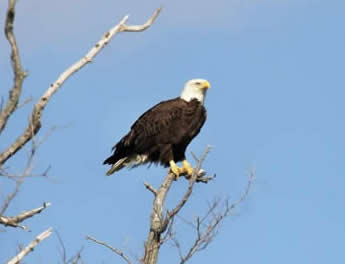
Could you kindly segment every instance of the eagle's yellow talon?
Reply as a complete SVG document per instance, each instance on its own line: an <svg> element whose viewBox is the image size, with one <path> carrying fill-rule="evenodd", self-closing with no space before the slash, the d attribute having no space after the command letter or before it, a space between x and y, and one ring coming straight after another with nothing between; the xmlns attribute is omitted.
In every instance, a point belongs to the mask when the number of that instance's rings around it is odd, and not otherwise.
<svg viewBox="0 0 345 264"><path fill-rule="evenodd" d="M182 162L183 164L183 170L187 175L187 176L191 177L193 174L194 170L187 160L183 160Z"/></svg>
<svg viewBox="0 0 345 264"><path fill-rule="evenodd" d="M172 160L168 163L170 163L170 170L175 174L176 178L176 180L178 180L181 173L182 175L183 171L183 168L178 167L174 161Z"/></svg>

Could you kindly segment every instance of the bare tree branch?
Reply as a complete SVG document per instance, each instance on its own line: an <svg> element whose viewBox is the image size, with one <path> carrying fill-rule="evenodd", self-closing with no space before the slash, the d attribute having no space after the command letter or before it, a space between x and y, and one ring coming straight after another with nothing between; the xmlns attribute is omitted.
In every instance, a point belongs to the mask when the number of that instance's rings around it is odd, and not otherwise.
<svg viewBox="0 0 345 264"><path fill-rule="evenodd" d="M16 185L13 191L9 194L8 194L7 198L4 202L1 208L0 212L0 216L2 216L5 212L9 206L11 202L17 194L19 191L20 187L22 184L24 180L25 176L21 176L17 181L16 179Z"/></svg>
<svg viewBox="0 0 345 264"><path fill-rule="evenodd" d="M41 126L41 117L44 109L51 98L60 88L64 82L72 76L76 72L93 60L96 55L106 46L117 33L124 32L136 32L145 30L153 24L160 11L160 8L155 11L155 12L149 20L143 25L129 26L125 24L128 20L128 16L126 16L115 26L104 35L90 50L87 54L74 64L62 73L55 82L51 84L49 88L47 89L39 100L34 106L30 119L28 126L25 130L22 135L17 138L15 142L2 153L0 155L0 167L13 155L25 145L28 141L32 139L35 134L40 130ZM14 15L14 8L13 13Z"/></svg>
<svg viewBox="0 0 345 264"><path fill-rule="evenodd" d="M77 255L73 256L68 260L67 260L66 264L70 263L73 264L78 264L79 262L84 263L81 256L81 252L83 251L83 247L75 254Z"/></svg>
<svg viewBox="0 0 345 264"><path fill-rule="evenodd" d="M161 238L161 236L167 229L170 225L169 224L173 219L173 218L182 208L191 195L194 184L199 177L201 179L205 174L204 172L200 173L200 169L203 162L209 151L210 147L208 145L203 155L189 180L189 184L188 188L183 197L176 207L170 212L167 212L165 218L163 214L164 203L170 188L172 184L175 179L175 175L173 173L169 173L164 180L159 188L156 192L155 198L153 202L153 207L151 215L150 231L149 232L148 237L145 243L145 252L143 257L141 261L146 264L153 264L157 263L158 255L161 244L166 240ZM171 228L168 236L171 237Z"/></svg>
<svg viewBox="0 0 345 264"><path fill-rule="evenodd" d="M81 249L77 251L77 253L68 259L67 258L67 251L64 244L63 240L58 231L55 231L56 234L60 245L61 247L60 256L61 254L61 259L63 264L67 264L71 263L72 264L78 264L80 260L82 263L81 253L83 249L83 247L79 248Z"/></svg>
<svg viewBox="0 0 345 264"><path fill-rule="evenodd" d="M39 146L39 145L43 143L54 130L56 128L52 128L43 139L39 140L32 138L32 142L31 149L30 149L26 163L26 166L22 175L11 175L6 172L6 170L1 167L0 168L0 175L4 175L10 179L14 179L16 183L15 188L10 194L8 194L7 198L4 202L0 210L0 217L4 214L11 202L15 197L19 191L20 188L26 177L31 176L32 165L34 157ZM42 176L46 175L49 168L43 172ZM15 224L15 222L11 221L8 223L13 223ZM7 225L13 226L15 225L6 224ZM5 222L4 218L2 222Z"/></svg>
<svg viewBox="0 0 345 264"><path fill-rule="evenodd" d="M163 226L164 217L163 219L163 208L166 197L169 190L172 184L175 179L175 175L171 171L166 177L161 185L157 191L153 204L153 209L151 214L151 218L150 229L148 237L145 244L145 251L144 256L142 262L146 264L151 263L157 263L158 254L161 243L161 239L160 238L161 234L165 231L163 227L168 225L164 224Z"/></svg>
<svg viewBox="0 0 345 264"><path fill-rule="evenodd" d="M196 252L204 249L210 244L217 233L217 229L221 221L228 215L229 211L229 207L227 205L224 212L217 215L215 214L208 225L202 230L202 226L207 218L207 216L202 219L201 221L200 217L197 217L195 226L196 232L196 238L193 244L185 256L181 258L180 264L187 262ZM216 201L209 210L206 215L214 214L213 213L218 204L218 201ZM178 250L180 255L181 250L179 247ZM180 245L174 244L178 247Z"/></svg>
<svg viewBox="0 0 345 264"><path fill-rule="evenodd" d="M42 241L50 236L52 232L52 228L50 228L48 229L36 237L33 241L29 243L29 245L19 252L17 255L7 262L7 264L17 264L29 253L34 250L35 247Z"/></svg>
<svg viewBox="0 0 345 264"><path fill-rule="evenodd" d="M236 208L248 195L255 177L255 173L253 170L249 172L248 181L246 188L244 192L238 200L234 202L230 205L228 200L226 200L223 210L217 213L216 210L219 206L221 200L217 199L210 205L208 210L205 215L201 218L197 216L196 223L192 225L196 230L196 236L195 240L193 244L185 255L183 257L181 247L176 237L173 237L172 240L174 244L178 251L180 258L180 264L184 264L197 252L206 249L209 244L213 241L214 237L218 234L218 230L222 221L231 214L232 210Z"/></svg>
<svg viewBox="0 0 345 264"><path fill-rule="evenodd" d="M146 182L144 182L144 184L146 188L147 189L153 193L155 197L157 194L157 190L152 186Z"/></svg>
<svg viewBox="0 0 345 264"><path fill-rule="evenodd" d="M132 264L132 263L129 259L122 251L117 248L115 248L111 246L105 242L104 241L100 241L88 235L86 237L87 240L90 240L96 243L104 246L111 250L124 259L127 263L128 264Z"/></svg>
<svg viewBox="0 0 345 264"><path fill-rule="evenodd" d="M24 212L16 216L12 217L8 217L0 215L0 224L2 224L6 226L17 227L19 227L25 230L27 229L27 227L22 225L20 225L20 223L27 219L32 217L35 215L40 213L45 209L51 205L51 203L43 203L43 205L41 207L27 211Z"/></svg>
<svg viewBox="0 0 345 264"><path fill-rule="evenodd" d="M10 204L19 192L20 188L24 181L25 177L31 176L32 164L35 155L38 147L48 137L51 132L51 130L46 137L39 141L34 138L32 140L32 145L28 155L28 158L26 162L26 166L22 175L11 175L4 170L6 169L0 168L0 175L4 175L10 179L15 181L15 187L13 191L7 195L7 197L3 203L0 210L0 224L5 226L18 227L24 229L22 230L27 230L27 226L19 224L28 218L30 218L39 213L46 208L52 204L48 203L43 203L43 206L32 210L26 211L16 216L9 217L4 215ZM41 176L45 176L48 170L45 170Z"/></svg>
<svg viewBox="0 0 345 264"><path fill-rule="evenodd" d="M34 100L34 99L33 97L29 97L27 98L21 102L19 103L18 104L16 108L16 110L26 105L27 104L28 104Z"/></svg>
<svg viewBox="0 0 345 264"><path fill-rule="evenodd" d="M141 25L124 25L123 31L126 32L140 32L145 30L151 26L154 22L157 17L161 11L161 8L157 8L151 18L147 20L147 22Z"/></svg>
<svg viewBox="0 0 345 264"><path fill-rule="evenodd" d="M33 141L32 147L28 157L28 159L26 163L26 167L22 175L16 180L16 184L15 188L13 192L9 194L0 211L0 216L4 214L8 207L11 202L17 194L19 191L20 187L24 181L25 177L27 177L30 173L34 156L36 152L36 146Z"/></svg>
<svg viewBox="0 0 345 264"><path fill-rule="evenodd" d="M15 8L16 0L10 0L9 5L7 11L5 25L5 35L8 40L11 47L11 61L12 67L14 74L14 83L12 88L9 93L9 98L7 103L5 107L1 109L0 118L0 134L4 129L11 114L16 110L21 93L24 79L26 77L26 73L22 69L19 53L19 50L17 45L15 36L13 31L15 15Z"/></svg>
<svg viewBox="0 0 345 264"><path fill-rule="evenodd" d="M207 183L212 180L216 178L216 174L215 174L212 176L206 176L206 172L202 169L199 169L199 171L197 171L196 179L195 182L199 183ZM189 176L185 173L184 173L179 176L185 177L188 181L189 180L192 178ZM197 164L199 164L200 160L198 158L197 160Z"/></svg>
<svg viewBox="0 0 345 264"><path fill-rule="evenodd" d="M230 209L233 209L245 199L248 195L253 183L255 179L255 174L256 174L254 169L251 169L249 172L248 178L248 182L244 193L242 195L239 200L235 201L230 207Z"/></svg>
<svg viewBox="0 0 345 264"><path fill-rule="evenodd" d="M59 243L61 247L61 251L60 253L62 261L63 264L66 264L67 262L66 249L63 241L58 231L56 230L55 232L58 239Z"/></svg>

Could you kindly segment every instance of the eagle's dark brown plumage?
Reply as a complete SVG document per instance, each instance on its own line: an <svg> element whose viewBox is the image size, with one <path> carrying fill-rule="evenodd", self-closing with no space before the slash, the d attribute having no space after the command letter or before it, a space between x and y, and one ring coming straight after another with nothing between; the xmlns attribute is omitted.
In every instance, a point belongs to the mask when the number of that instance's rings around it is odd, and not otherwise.
<svg viewBox="0 0 345 264"><path fill-rule="evenodd" d="M180 173L192 174L192 170L185 157L185 152L188 145L191 141L200 131L206 119L206 111L203 105L204 96L207 88L211 85L205 80L199 79L195 79L187 83L181 97L161 102L150 109L140 116L136 122L131 126L131 130L113 147L114 153L102 163L112 165L111 169L107 172L107 176L125 167L133 167L147 163L158 163L166 167L170 165L171 169L178 177ZM174 162L183 161L184 168L178 168ZM196 91L202 93L202 97L193 95Z"/></svg>

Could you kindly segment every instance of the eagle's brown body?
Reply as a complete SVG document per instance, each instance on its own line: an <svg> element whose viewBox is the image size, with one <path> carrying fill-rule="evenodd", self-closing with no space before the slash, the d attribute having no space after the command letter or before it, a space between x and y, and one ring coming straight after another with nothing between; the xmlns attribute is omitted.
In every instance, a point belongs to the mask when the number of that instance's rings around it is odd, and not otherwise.
<svg viewBox="0 0 345 264"><path fill-rule="evenodd" d="M170 100L161 102L150 109L140 116L136 122L131 126L131 130L113 147L114 153L103 162L107 164L113 165L106 175L110 175L124 167L133 167L147 163L158 163L166 167L169 166L169 162L172 160L176 162L184 160L186 148L193 138L198 134L206 119L206 111L202 103L196 99L186 101L181 98L177 98Z"/></svg>

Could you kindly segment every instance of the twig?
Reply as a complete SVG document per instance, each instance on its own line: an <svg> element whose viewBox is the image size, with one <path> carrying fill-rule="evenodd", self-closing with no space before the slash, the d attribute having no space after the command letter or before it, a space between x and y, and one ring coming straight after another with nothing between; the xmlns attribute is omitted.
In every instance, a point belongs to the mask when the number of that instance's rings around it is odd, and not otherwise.
<svg viewBox="0 0 345 264"><path fill-rule="evenodd" d="M9 98L7 103L5 107L1 109L0 118L0 134L4 129L6 125L9 118L16 109L18 104L19 98L21 94L22 90L23 81L27 74L22 69L19 53L19 50L17 45L15 36L13 31L15 15L15 8L16 0L10 0L9 5L7 11L5 25L5 35L8 40L11 47L11 56L12 68L14 75L14 83L12 88L9 93Z"/></svg>
<svg viewBox="0 0 345 264"><path fill-rule="evenodd" d="M4 110L3 109L4 103L4 99L5 98L1 97L0 104L0 111Z"/></svg>
<svg viewBox="0 0 345 264"><path fill-rule="evenodd" d="M245 199L248 195L253 183L255 179L255 174L256 174L254 169L249 170L248 179L247 185L245 191L239 199L240 200L235 201L230 207L230 209L233 209Z"/></svg>
<svg viewBox="0 0 345 264"><path fill-rule="evenodd" d="M216 174L215 174L212 176L206 176L206 172L202 169L199 169L199 171L195 170L197 175L195 182L207 183L212 180L216 178ZM186 178L187 180L191 180L189 179L192 178L185 173L179 175L182 176ZM200 160L198 158L197 164L199 164Z"/></svg>
<svg viewBox="0 0 345 264"><path fill-rule="evenodd" d="M17 227L19 227L25 230L27 229L27 227L22 225L20 225L20 223L27 219L32 217L35 215L40 213L45 209L51 205L51 203L42 203L44 204L40 207L32 210L26 211L16 216L12 217L0 216L0 224L2 224L6 226Z"/></svg>
<svg viewBox="0 0 345 264"><path fill-rule="evenodd" d="M66 258L66 249L63 241L58 231L56 230L55 232L58 239L59 243L61 247L61 252L60 252L62 260L62 263L65 264L67 263Z"/></svg>
<svg viewBox="0 0 345 264"><path fill-rule="evenodd" d="M184 263L188 260L198 251L205 249L211 242L217 233L215 231L219 224L225 217L228 213L228 208L227 206L224 213L220 215L216 216L212 219L213 221L206 226L205 231L202 230L201 227L205 218L202 220L200 220L200 217L197 217L196 224L196 238L193 244L185 256L181 258L180 264ZM213 205L207 214L209 215L211 211L212 211L216 208L218 204L214 204L216 205L214 207ZM182 249L178 249L179 251ZM180 252L179 255L181 256Z"/></svg>
<svg viewBox="0 0 345 264"><path fill-rule="evenodd" d="M91 62L95 57L111 40L117 33L124 32L137 32L142 31L146 29L152 25L160 12L160 8L154 12L152 16L145 24L141 25L129 26L125 24L128 20L128 16L126 16L115 26L105 34L90 50L87 54L74 64L62 73L55 82L51 84L49 88L47 89L39 100L34 106L30 119L28 126L25 130L22 135L17 138L15 142L2 153L0 155L0 167L13 155L25 145L28 141L32 139L35 134L40 130L41 126L41 119L42 113L47 104L51 98L61 87L64 82L71 77L74 73L78 71L87 64Z"/></svg>
<svg viewBox="0 0 345 264"><path fill-rule="evenodd" d="M69 263L74 264L78 264L79 260L83 261L82 260L81 253L83 249L83 246L77 253L76 255L71 257L66 263L67 264Z"/></svg>
<svg viewBox="0 0 345 264"><path fill-rule="evenodd" d="M174 218L172 218L168 225L167 230L164 235L161 239L160 243L163 244L173 238L175 235L173 231L174 223Z"/></svg>
<svg viewBox="0 0 345 264"><path fill-rule="evenodd" d="M17 194L19 192L20 186L21 186L23 182L25 177L23 176L22 176L17 180L16 181L16 185L13 191L9 194L8 195L1 208L0 212L0 216L2 216L5 212L9 206L11 202Z"/></svg>
<svg viewBox="0 0 345 264"><path fill-rule="evenodd" d="M33 143L27 160L25 169L23 173L16 182L16 186L13 192L9 194L0 211L0 216L4 214L8 207L11 202L17 194L19 191L20 187L24 181L25 178L30 174L33 160L34 156L35 155L37 146L34 144L35 142L33 139Z"/></svg>
<svg viewBox="0 0 345 264"><path fill-rule="evenodd" d="M52 228L50 228L48 229L36 237L27 247L20 251L17 255L7 262L7 264L17 264L29 253L34 250L35 247L42 241L50 236L52 232Z"/></svg>
<svg viewBox="0 0 345 264"><path fill-rule="evenodd" d="M33 101L34 99L33 97L29 97L27 98L23 101L17 104L16 110L20 108Z"/></svg>
<svg viewBox="0 0 345 264"><path fill-rule="evenodd" d="M155 197L157 194L157 190L152 186L146 182L144 182L144 184L146 188L147 189L153 193Z"/></svg>
<svg viewBox="0 0 345 264"><path fill-rule="evenodd" d="M115 248L106 243L106 242L98 240L88 235L86 237L87 240L90 240L96 243L104 246L111 250L117 254L125 260L128 264L132 264L132 263L129 259L122 251L117 248Z"/></svg>
<svg viewBox="0 0 345 264"><path fill-rule="evenodd" d="M173 238L172 236L173 245L177 248L178 254L181 260L184 258L183 255L181 246L177 238L174 236Z"/></svg>
<svg viewBox="0 0 345 264"><path fill-rule="evenodd" d="M60 245L61 246L61 250L60 252L62 264L69 264L69 263L73 264L77 264L81 258L81 253L83 249L83 247L80 248L80 250L78 250L76 254L72 256L68 259L67 258L67 251L64 244L63 240L58 231L55 231L57 237Z"/></svg>

